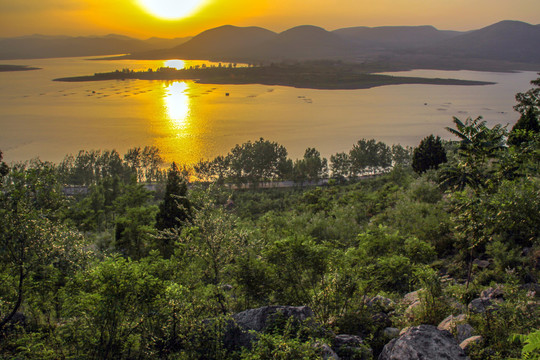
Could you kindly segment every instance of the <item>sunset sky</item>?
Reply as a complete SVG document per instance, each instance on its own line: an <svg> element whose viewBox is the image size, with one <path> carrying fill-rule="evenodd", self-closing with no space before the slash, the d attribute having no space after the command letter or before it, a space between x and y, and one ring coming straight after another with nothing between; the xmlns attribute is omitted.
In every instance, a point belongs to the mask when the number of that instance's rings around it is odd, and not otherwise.
<svg viewBox="0 0 540 360"><path fill-rule="evenodd" d="M193 0L0 0L0 37L35 34L58 35L101 35L114 33L143 38L155 36L164 37L178 37L195 35L203 30L226 24L241 26L260 26L279 32L298 25L308 24L321 26L329 30L352 26L412 25L433 25L439 29L472 30L506 19L523 21L535 24L540 24L540 0L330 0L203 0L197 11L185 18L174 20L167 20L155 16L141 6L142 1L163 3L166 8L168 2L197 1Z"/></svg>

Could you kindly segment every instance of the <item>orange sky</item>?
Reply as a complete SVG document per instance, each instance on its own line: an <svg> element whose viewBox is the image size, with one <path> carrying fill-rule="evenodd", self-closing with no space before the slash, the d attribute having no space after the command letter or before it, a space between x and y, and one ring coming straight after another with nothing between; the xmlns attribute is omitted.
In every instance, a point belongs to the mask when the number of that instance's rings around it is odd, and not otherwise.
<svg viewBox="0 0 540 360"><path fill-rule="evenodd" d="M321 26L329 30L351 26L415 25L433 25L440 29L465 30L476 29L503 20L519 20L535 24L540 24L540 0L328 0L208 0L199 12L188 18L173 21L156 18L141 8L135 0L0 0L0 37L35 34L60 35L100 35L114 33L143 38L155 36L164 37L178 37L195 35L203 30L226 24L241 26L260 26L279 32L298 25L308 24Z"/></svg>

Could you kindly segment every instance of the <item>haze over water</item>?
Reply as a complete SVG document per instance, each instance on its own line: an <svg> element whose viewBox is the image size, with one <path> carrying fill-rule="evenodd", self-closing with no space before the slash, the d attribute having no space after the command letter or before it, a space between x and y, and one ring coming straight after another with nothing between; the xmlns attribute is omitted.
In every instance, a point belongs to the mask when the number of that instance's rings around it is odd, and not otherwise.
<svg viewBox="0 0 540 360"><path fill-rule="evenodd" d="M235 144L261 137L284 144L292 158L301 157L306 147L316 147L326 158L337 152L349 150L356 141L362 138L373 138L392 144L416 146L422 138L432 133L451 138L443 128L451 125L453 115L461 118L483 116L489 125L515 123L518 117L512 109L515 93L529 89L531 80L538 76L533 72L511 73L496 73L464 71L435 71L421 70L399 73L404 76L417 76L492 81L497 85L471 86L398 85L361 90L317 90L257 85L209 85L190 82L170 82L137 80L70 83L52 82L53 78L91 74L125 68L137 70L167 66L176 67L211 64L203 61L88 61L83 58L62 58L12 61L8 63L36 66L43 70L0 73L0 147L7 162L25 160L38 156L43 160L58 162L67 154L83 149L116 149L121 153L133 146L157 145L166 160L189 163L227 153Z"/></svg>

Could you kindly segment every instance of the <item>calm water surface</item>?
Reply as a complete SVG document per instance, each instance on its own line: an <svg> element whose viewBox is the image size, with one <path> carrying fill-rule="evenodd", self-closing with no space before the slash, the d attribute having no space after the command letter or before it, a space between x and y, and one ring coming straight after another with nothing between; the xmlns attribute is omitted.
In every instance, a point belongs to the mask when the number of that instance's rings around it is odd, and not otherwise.
<svg viewBox="0 0 540 360"><path fill-rule="evenodd" d="M203 61L89 61L81 58L4 61L4 63L37 66L43 70L19 72L0 72L0 147L7 162L29 159L38 156L42 159L58 162L68 153L75 153L81 149L116 149L121 153L133 146L157 145L167 160L189 163L227 153L235 144L261 137L284 144L292 158L301 157L306 147L315 147L325 156L350 149L353 143L362 138L373 138L389 143L416 146L422 138L432 133L450 139L443 127L452 125L452 115L461 118L483 116L491 124L514 124L518 116L512 109L515 93L531 88L529 81L538 77L534 72L510 73L495 73L463 71L419 71L392 73L407 76L419 76L494 81L496 85L474 86L397 85L363 90L315 90L263 85L206 85L189 82L170 82L137 80L72 83L52 82L52 78L90 74L128 68L137 70L165 66L178 67L211 64Z"/></svg>

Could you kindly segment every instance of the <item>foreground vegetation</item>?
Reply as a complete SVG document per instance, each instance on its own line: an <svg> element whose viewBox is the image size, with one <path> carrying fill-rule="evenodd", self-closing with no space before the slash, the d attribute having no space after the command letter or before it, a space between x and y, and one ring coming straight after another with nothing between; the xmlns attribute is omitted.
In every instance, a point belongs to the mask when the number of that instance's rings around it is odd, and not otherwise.
<svg viewBox="0 0 540 360"><path fill-rule="evenodd" d="M292 162L282 146L262 139L236 146L228 155L197 164L193 169L173 165L164 174L157 148L132 149L122 157L116 151L80 152L57 165L37 160L9 167L0 161L0 279L0 358L30 359L170 358L175 359L320 359L322 348L332 333L360 335L371 350L349 353L349 358L375 358L389 340L384 328L439 323L446 315L464 313L484 341L469 351L472 359L538 358L537 334L540 327L540 312L536 295L540 273L540 141L538 87L517 97L521 118L509 134L501 125L489 129L481 119L455 120L449 130L458 137L458 142L446 143L430 135L414 150L361 139L348 153L334 154L329 163L314 149L307 149L304 158ZM270 304L310 306L319 325L299 326L286 321L262 334L251 348L225 348L223 338L231 313ZM490 285L503 290L505 301L490 311L475 313L465 307ZM330 176L326 186L259 189L261 183L292 178L298 185ZM400 305L403 294L422 288L419 305L412 313ZM376 294L395 301L391 311L383 311L387 304L372 305ZM63 195L69 185L79 185L72 196ZM187 178L205 180L188 188ZM246 185L247 189L231 189L223 184ZM152 191L145 186L146 181L159 185ZM359 180L365 173L382 175Z"/></svg>

